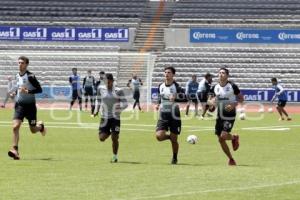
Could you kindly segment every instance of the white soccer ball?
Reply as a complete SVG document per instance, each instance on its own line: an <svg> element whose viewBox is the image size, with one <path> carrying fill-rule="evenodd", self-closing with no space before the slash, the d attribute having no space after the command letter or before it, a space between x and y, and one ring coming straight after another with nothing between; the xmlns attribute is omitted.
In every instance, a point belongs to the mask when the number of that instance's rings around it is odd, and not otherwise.
<svg viewBox="0 0 300 200"><path fill-rule="evenodd" d="M195 135L189 135L187 138L187 142L191 144L196 144L198 140L198 137Z"/></svg>
<svg viewBox="0 0 300 200"><path fill-rule="evenodd" d="M260 108L258 111L259 113L263 113L264 112L264 108Z"/></svg>
<svg viewBox="0 0 300 200"><path fill-rule="evenodd" d="M240 120L245 120L246 118L246 117L245 113L241 113L239 116Z"/></svg>
<svg viewBox="0 0 300 200"><path fill-rule="evenodd" d="M272 113L273 112L273 108L271 106L268 110L269 113Z"/></svg>

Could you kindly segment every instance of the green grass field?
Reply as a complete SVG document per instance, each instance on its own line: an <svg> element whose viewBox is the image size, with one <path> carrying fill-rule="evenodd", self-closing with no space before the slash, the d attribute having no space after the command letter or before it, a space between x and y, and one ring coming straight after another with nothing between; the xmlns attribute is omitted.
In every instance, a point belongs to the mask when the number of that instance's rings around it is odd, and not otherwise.
<svg viewBox="0 0 300 200"><path fill-rule="evenodd" d="M265 114L263 120L236 120L234 132L239 132L241 145L239 150L233 154L239 166L235 167L227 167L227 160L220 148L213 130L214 120L201 120L183 117L183 129L180 140L179 165L170 165L171 153L171 147L169 142L157 142L154 135L156 121L154 113L142 113L137 117L132 117L133 113L124 113L122 122L120 140L119 163L111 164L111 141L107 140L104 144L99 142L97 132L99 118L91 118L88 113L83 113L64 111L39 111L38 117L46 122L49 134L45 137L38 135L31 135L26 123L21 130L20 151L21 161L13 161L6 155L11 143L11 125L12 111L1 109L0 114L0 200L7 200L103 200L109 199L120 200L126 199L135 200L167 200L198 199L213 200L219 199L238 200L264 200L268 199L277 200L300 200L300 134L299 115L294 115L291 122L278 122L277 114ZM184 141L189 134L196 134L199 138L199 142L194 146ZM257 118L258 114L251 115Z"/></svg>

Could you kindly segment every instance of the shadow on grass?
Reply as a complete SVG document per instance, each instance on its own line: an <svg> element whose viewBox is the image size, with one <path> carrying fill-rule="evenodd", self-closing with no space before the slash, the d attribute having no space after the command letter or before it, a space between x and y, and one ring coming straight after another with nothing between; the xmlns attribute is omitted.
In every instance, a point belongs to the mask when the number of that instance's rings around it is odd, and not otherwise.
<svg viewBox="0 0 300 200"><path fill-rule="evenodd" d="M27 161L52 161L50 162L57 161L64 161L59 159L55 159L48 157L50 158L28 158L22 159L20 160Z"/></svg>
<svg viewBox="0 0 300 200"><path fill-rule="evenodd" d="M118 161L118 163L123 164L131 164L135 165L142 164L148 164L146 163L139 162L131 161Z"/></svg>

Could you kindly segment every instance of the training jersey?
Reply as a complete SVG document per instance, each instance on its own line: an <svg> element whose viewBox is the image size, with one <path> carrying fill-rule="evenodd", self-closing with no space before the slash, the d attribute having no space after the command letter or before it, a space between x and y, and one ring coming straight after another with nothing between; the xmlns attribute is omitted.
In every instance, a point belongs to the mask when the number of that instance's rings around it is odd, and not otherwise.
<svg viewBox="0 0 300 200"><path fill-rule="evenodd" d="M229 112L225 110L225 106L229 104L235 103L237 102L236 97L236 95L240 94L240 91L237 85L229 81L228 81L226 85L223 87L218 83L212 87L210 92L211 94L212 95L216 97L216 101L218 108L218 117L221 114L225 116L235 116L236 114L236 108Z"/></svg>
<svg viewBox="0 0 300 200"><path fill-rule="evenodd" d="M83 88L94 88L95 84L95 80L94 76L86 76L83 80Z"/></svg>
<svg viewBox="0 0 300 200"><path fill-rule="evenodd" d="M131 84L132 84L132 87L133 91L139 91L141 85L143 85L142 81L140 80L142 79L131 79L130 81L129 79L128 86Z"/></svg>
<svg viewBox="0 0 300 200"><path fill-rule="evenodd" d="M196 94L199 86L199 83L197 81L193 81L191 80L186 83L186 88L185 93L188 94Z"/></svg>
<svg viewBox="0 0 300 200"><path fill-rule="evenodd" d="M278 100L283 101L287 101L287 94L286 92L280 84L277 84L273 86L273 88L275 91L275 95L277 95Z"/></svg>
<svg viewBox="0 0 300 200"><path fill-rule="evenodd" d="M198 91L196 92L207 93L210 91L210 87L211 87L209 82L208 84L208 82L205 78L201 80L198 87Z"/></svg>
<svg viewBox="0 0 300 200"><path fill-rule="evenodd" d="M105 84L104 79L98 79L100 80L96 81L95 86L96 89L100 88L98 87L103 87Z"/></svg>
<svg viewBox="0 0 300 200"><path fill-rule="evenodd" d="M75 90L79 90L81 89L80 82L80 76L77 75L73 75L69 77L69 82L71 85L73 91Z"/></svg>
<svg viewBox="0 0 300 200"><path fill-rule="evenodd" d="M128 104L123 91L122 89L115 87L112 88L112 90L108 90L106 85L102 87L99 87L97 91L97 98L101 106L101 116L106 119L109 118L113 118L120 119L120 112L127 108ZM117 108L119 105L120 110L116 110L116 106Z"/></svg>
<svg viewBox="0 0 300 200"><path fill-rule="evenodd" d="M22 75L19 74L19 72L16 76L16 83L14 91L17 92L16 98L16 102L22 104L31 104L36 102L35 98L35 94L43 92L41 87L40 84L33 73L27 71ZM23 87L26 88L28 91L28 93L22 93L18 91L18 90Z"/></svg>
<svg viewBox="0 0 300 200"><path fill-rule="evenodd" d="M178 111L179 111L179 107L177 103L176 102L178 95L181 91L181 89L178 83L174 81L171 85L167 85L166 83L161 83L158 88L158 102L160 105L160 112L172 112L173 109L175 109ZM172 96L176 96L175 101L170 101L170 97Z"/></svg>

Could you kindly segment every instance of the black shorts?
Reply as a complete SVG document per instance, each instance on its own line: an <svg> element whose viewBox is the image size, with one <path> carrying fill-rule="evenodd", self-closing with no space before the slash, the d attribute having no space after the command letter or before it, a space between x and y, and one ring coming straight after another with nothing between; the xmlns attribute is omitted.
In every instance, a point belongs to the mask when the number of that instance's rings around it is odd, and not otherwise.
<svg viewBox="0 0 300 200"><path fill-rule="evenodd" d="M82 95L81 90L73 90L72 93L72 100L76 101L74 100L77 100L75 99L82 100L82 96L81 98Z"/></svg>
<svg viewBox="0 0 300 200"><path fill-rule="evenodd" d="M91 87L86 87L84 90L85 94L84 92L84 96L93 96L94 95L93 88Z"/></svg>
<svg viewBox="0 0 300 200"><path fill-rule="evenodd" d="M156 131L160 131L162 130L169 131L170 129L170 132L175 134L179 135L181 131L181 125L180 112L176 112L175 116L172 116L172 113L165 113L161 112L160 115L160 117L157 123L156 130Z"/></svg>
<svg viewBox="0 0 300 200"><path fill-rule="evenodd" d="M199 101L202 103L207 103L208 98L208 94L205 92L199 92L197 93Z"/></svg>
<svg viewBox="0 0 300 200"><path fill-rule="evenodd" d="M192 102L196 104L197 102L198 104L197 94L187 94L187 100Z"/></svg>
<svg viewBox="0 0 300 200"><path fill-rule="evenodd" d="M120 132L120 119L110 118L109 119L105 118L101 118L100 127L99 126L99 131L100 135L102 133L108 134L110 135L111 133L115 134L119 134Z"/></svg>
<svg viewBox="0 0 300 200"><path fill-rule="evenodd" d="M230 133L233 127L235 120L234 118L233 120L227 119L223 119L220 117L219 116L216 120L215 130L215 134L219 136L220 136L223 131Z"/></svg>
<svg viewBox="0 0 300 200"><path fill-rule="evenodd" d="M140 92L138 91L134 91L133 95L133 99L137 101L139 101L140 97Z"/></svg>
<svg viewBox="0 0 300 200"><path fill-rule="evenodd" d="M25 104L15 103L15 108L14 115L13 119L15 120L19 120L23 121L25 117L27 119L30 126L36 126L37 112L36 104L35 103L29 104Z"/></svg>
<svg viewBox="0 0 300 200"><path fill-rule="evenodd" d="M280 107L285 107L287 102L287 101L282 100L278 100L277 106L278 105Z"/></svg>

